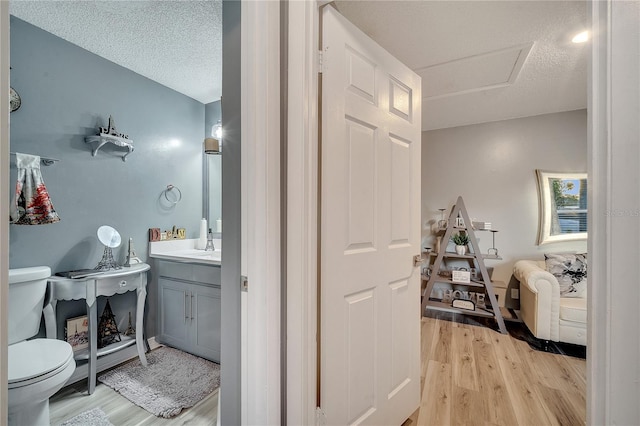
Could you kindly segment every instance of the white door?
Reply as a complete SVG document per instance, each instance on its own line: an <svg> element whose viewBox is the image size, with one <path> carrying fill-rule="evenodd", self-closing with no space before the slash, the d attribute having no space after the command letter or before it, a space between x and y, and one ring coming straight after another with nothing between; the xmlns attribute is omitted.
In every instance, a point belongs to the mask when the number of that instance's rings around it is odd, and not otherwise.
<svg viewBox="0 0 640 426"><path fill-rule="evenodd" d="M419 77L364 34L328 5L323 11L322 36L323 40L321 178L321 292L320 403L328 425L366 424L373 425L399 425L418 408L420 397L420 299L419 268L413 265L413 256L420 254L421 81Z"/></svg>

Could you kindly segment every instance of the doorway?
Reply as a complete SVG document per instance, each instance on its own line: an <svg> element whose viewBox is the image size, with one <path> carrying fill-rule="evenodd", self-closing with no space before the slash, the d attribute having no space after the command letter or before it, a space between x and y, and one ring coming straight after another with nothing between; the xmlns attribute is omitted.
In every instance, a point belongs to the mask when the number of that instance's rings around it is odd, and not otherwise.
<svg viewBox="0 0 640 426"><path fill-rule="evenodd" d="M152 142L146 143L143 141L152 133L147 130L135 129L139 124L125 124L128 120L121 118L118 122L118 116L114 117L119 126L119 130L129 132L131 137L136 144L136 151L124 162L116 158L110 157L107 154L103 156L102 150L95 158L90 157L91 151L85 150L85 145L83 138L85 132L94 132L93 124L97 124L98 119L106 120L109 113L113 113L115 109L105 103L99 107L92 108L87 107L96 118L96 123L92 123L80 131L69 131L68 139L71 139L71 144L73 147L73 151L69 156L65 157L59 165L64 165L66 163L67 170L74 170L73 164L77 165L78 171L80 176L97 176L96 164L100 163L103 165L109 162L115 169L111 171L117 178L111 181L112 189L120 188L120 194L126 193L131 195L135 186L146 186L144 191L141 191L139 200L149 194L153 194L151 204L155 206L156 196L159 192L150 181L161 182L168 178L173 182L166 182L161 184L163 189L170 183L178 187L182 190L184 199L175 206L177 210L184 209L185 202L189 203L191 208L195 214L196 220L200 220L200 205L198 201L202 196L198 193L197 195L189 190L190 186L198 186L186 184L188 178L183 176L190 174L194 176L199 174L200 166L199 162L192 162L192 158L186 153L197 154L192 157L200 159L201 150L199 145L202 141L202 123L193 123L185 124L185 128L189 127L190 129L183 132L181 138L174 138L169 136L171 131L160 130L163 126L158 126L158 133L155 135L153 143L156 143L157 150L155 154L151 154L147 150ZM156 180L151 178L154 174L153 170L147 169L149 182L142 178L138 179L133 171L136 169L136 163L140 166L140 161L144 158L150 159L154 156L160 154L164 149L169 158L171 149L175 149L178 152L183 152L173 157L175 166L174 171L170 171L164 170L161 177ZM148 217L145 219L143 214L131 214L130 221L131 229L119 229L123 235L133 235L134 241L138 244L137 248L139 252L147 250L144 249L147 240L146 233L151 222L159 223L156 220ZM227 245L230 249L230 254L234 245L234 239L239 240L235 245L239 247L240 232L239 231L239 217L238 213L240 203L239 198L234 196L230 198L229 204L229 209L236 208L232 218L225 225L225 229L229 230L228 241ZM167 107L165 112L168 115L162 120L163 112L153 111L153 101L149 105L141 106L139 111L166 123L181 121L184 117L177 118L180 114L180 109L186 104L173 103L173 107ZM22 92L23 98L22 110L12 114L12 124L16 123L18 119L16 114L23 113L23 116L28 109L36 107L38 102L35 97L29 95L29 90L23 88ZM99 94L90 94L93 90L87 90L86 94L78 94L71 91L66 92L71 96L65 102L81 104L86 106L88 98L94 99L99 98ZM239 326L238 321L235 321L235 317L240 315L234 312L239 310L239 295L237 307L233 313L234 321L225 321L230 324L225 331L231 333L235 331L235 338L229 346L233 346L235 342L239 341ZM240 158L229 154L229 167L226 171L240 170L239 166ZM240 179L231 178L226 180L229 182L229 187L234 194L239 194L239 183ZM95 232L94 224L88 224L77 232L84 232L92 236ZM6 227L3 221L2 236L3 234L3 242L7 243L10 227ZM58 142L49 144L45 149L54 146L60 146L70 142L62 137ZM58 198L59 209L64 210L63 196L59 195L53 198L54 204ZM228 384L233 382L239 383L239 366L235 379L231 374L227 379ZM48 178L52 185L56 182L56 178L51 176L57 173L55 169L50 169ZM68 224L83 225L77 221L70 220L74 212L66 214ZM229 391L226 397L229 402L234 398L233 386L230 384ZM239 359L239 344L236 349L232 352L231 359ZM44 240L49 237L48 233L52 232L46 227L40 229L41 232L48 235L43 235ZM197 230L195 225L191 226L186 224L187 220L180 219L175 221L185 223L185 227ZM231 147L234 142L233 138L234 134L232 130L229 134L229 143ZM8 149L8 141L3 134L2 143L4 148ZM235 276L239 276L239 253L238 256L238 272L231 275L236 282L239 280ZM68 260L64 259L56 264L62 269L66 268L64 262ZM11 187L11 182L3 180L2 185L8 189ZM5 59L5 50L3 50L3 64L9 62L8 54ZM233 264L231 254L225 257L225 261L230 261L229 265ZM108 196L103 197L103 200L108 198L115 199L115 195L109 192ZM129 95L129 104L134 103L130 100L135 96L130 94L136 90L134 88ZM175 147L171 148L174 143L179 146L182 142L182 151ZM194 104L187 100L185 109L187 109ZM3 262L5 275L8 267L8 262ZM18 67L11 71L17 72L19 68L24 73L26 68ZM76 251L82 253L84 246L80 245ZM182 173L178 171L182 167L190 173ZM121 178L125 178L129 183L117 182ZM233 369L233 360L228 363L229 369ZM53 66L47 70L51 75L55 67ZM11 199L8 193L2 192L6 195L5 200ZM191 141L199 146L196 147L190 147ZM52 109L52 111L60 110L59 105ZM135 202L122 204L136 206ZM8 23L5 27L3 20L3 32L6 27L8 33ZM2 77L7 76L8 83L8 76L3 69ZM233 164L234 159L237 159L238 163L235 167ZM8 253L8 245L6 250L2 250L3 254ZM231 303L226 309L233 310ZM101 88L101 84L97 84L93 87ZM89 258L92 253L85 253ZM114 64L108 64L103 67L108 67ZM140 229L142 234L135 233ZM239 407L239 396L236 401ZM167 94L169 98L175 94ZM238 229L233 230L236 223ZM169 225L161 225L165 227L171 228ZM134 116L128 113L124 116ZM3 131L9 127L3 126ZM151 168L153 162L147 165ZM127 99L127 96L123 96L122 99ZM8 155L6 163L9 164ZM38 141L33 141L34 146ZM1 358L6 361L6 356ZM142 166L143 170L148 166ZM104 179L106 183L110 179ZM238 289L234 285L233 290ZM239 417L239 409L236 417ZM231 403L227 406L232 407ZM112 160L118 160L118 163ZM7 372L5 367L3 371ZM59 174L60 168L57 169ZM46 173L44 178L47 179ZM6 46L8 46L8 38L7 42ZM181 156L185 153L185 157ZM234 217L238 217L237 221ZM101 72L98 69L97 73ZM232 266L227 269L232 269ZM47 67L40 67L43 69ZM153 297L151 294L149 298ZM127 102L121 101L126 104ZM8 64L6 69L8 70ZM8 223L8 220L4 222ZM1 311L6 312L6 310Z"/></svg>
<svg viewBox="0 0 640 426"><path fill-rule="evenodd" d="M302 83L300 87L300 92L305 96L314 96L313 83L313 77L310 76L313 72L313 66L307 64L310 75L306 80L302 79ZM298 19L306 20L308 26L315 18L313 10L307 10L305 11L301 11ZM313 38L313 31L309 30L307 31L301 30L298 34L303 41L303 43L308 43L308 45L313 46L313 42L308 41ZM309 318L306 314L298 316L305 326L312 330L313 318ZM316 401L311 402L311 398L302 402L308 407L311 407ZM309 120L309 114L305 114L300 116L303 120ZM309 173L308 178L312 181L316 175L315 173ZM307 123L305 129L313 131L312 125ZM312 142L309 148L312 152L315 148ZM309 378L309 381L303 383L306 384L315 380L315 378ZM289 355L289 359L294 359L294 356ZM302 389L308 389L304 385ZM303 33L307 38L302 37ZM295 28L295 23L291 25ZM308 358L304 361L308 363ZM309 306L309 308L313 308L313 306ZM312 29L312 26L307 27ZM303 61L303 66L306 64ZM308 346L311 347L312 343ZM304 241L310 241L309 239Z"/></svg>

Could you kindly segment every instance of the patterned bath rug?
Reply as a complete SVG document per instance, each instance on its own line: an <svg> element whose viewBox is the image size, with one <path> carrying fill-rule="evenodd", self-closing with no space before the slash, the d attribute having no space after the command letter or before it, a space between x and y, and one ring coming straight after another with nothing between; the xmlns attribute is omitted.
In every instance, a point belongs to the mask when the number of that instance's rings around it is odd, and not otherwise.
<svg viewBox="0 0 640 426"><path fill-rule="evenodd" d="M89 425L94 426L114 426L108 419L107 415L99 408L94 408L94 409L84 412L65 421L59 426L85 426Z"/></svg>
<svg viewBox="0 0 640 426"><path fill-rule="evenodd" d="M148 367L144 367L138 359L122 365L99 376L98 380L113 389L132 402L159 417L170 418L179 414L182 410L193 406L219 387L220 381L220 366L212 362L169 347L161 347L147 354Z"/></svg>

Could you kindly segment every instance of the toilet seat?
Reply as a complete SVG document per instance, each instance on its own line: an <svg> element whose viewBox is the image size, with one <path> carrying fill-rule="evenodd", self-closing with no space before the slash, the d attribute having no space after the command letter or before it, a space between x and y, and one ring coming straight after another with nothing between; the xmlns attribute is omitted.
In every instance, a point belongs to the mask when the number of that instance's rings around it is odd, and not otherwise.
<svg viewBox="0 0 640 426"><path fill-rule="evenodd" d="M30 385L39 382L55 375L62 371L68 366L70 362L74 362L72 347L66 342L55 339L34 339L13 344L8 346L8 388L11 389Z"/></svg>

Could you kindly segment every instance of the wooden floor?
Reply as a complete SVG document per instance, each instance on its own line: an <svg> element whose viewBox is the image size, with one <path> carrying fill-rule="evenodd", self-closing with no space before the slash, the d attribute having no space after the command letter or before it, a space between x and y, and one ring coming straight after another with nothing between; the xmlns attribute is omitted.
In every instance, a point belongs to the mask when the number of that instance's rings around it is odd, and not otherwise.
<svg viewBox="0 0 640 426"><path fill-rule="evenodd" d="M402 426L431 425L586 425L586 360L532 350L526 342L504 335L487 327L424 317L421 324L422 346L421 370L422 390L420 407Z"/></svg>
<svg viewBox="0 0 640 426"><path fill-rule="evenodd" d="M50 417L51 425L59 425L63 422L83 412L99 407L107 416L112 424L116 426L134 426L138 425L151 426L159 425L163 426L200 425L205 426L216 425L218 413L218 389L193 407L184 410L176 417L169 419L159 418L134 404L110 388L99 382L93 394L89 395L86 390L86 380L64 388L53 396L50 400Z"/></svg>

